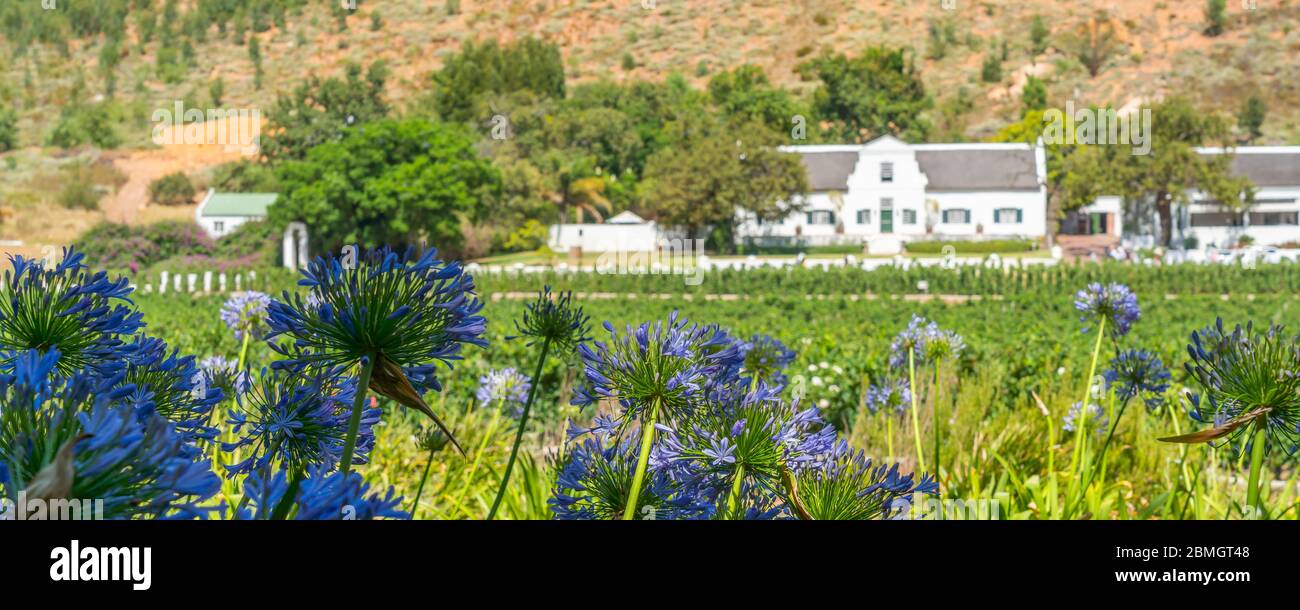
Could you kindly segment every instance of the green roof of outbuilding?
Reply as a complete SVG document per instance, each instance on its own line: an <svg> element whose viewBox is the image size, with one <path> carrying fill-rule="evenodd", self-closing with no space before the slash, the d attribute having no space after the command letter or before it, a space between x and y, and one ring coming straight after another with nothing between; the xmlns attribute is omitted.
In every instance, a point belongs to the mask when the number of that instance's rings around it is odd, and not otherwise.
<svg viewBox="0 0 1300 610"><path fill-rule="evenodd" d="M265 217L267 213L267 208L276 201L278 194L274 193L213 193L202 210L202 216L252 216Z"/></svg>

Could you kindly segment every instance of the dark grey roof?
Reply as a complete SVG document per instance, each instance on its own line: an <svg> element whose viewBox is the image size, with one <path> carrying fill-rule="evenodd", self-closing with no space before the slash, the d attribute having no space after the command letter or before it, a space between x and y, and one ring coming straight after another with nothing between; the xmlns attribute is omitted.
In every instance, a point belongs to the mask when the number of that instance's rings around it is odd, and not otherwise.
<svg viewBox="0 0 1300 610"><path fill-rule="evenodd" d="M1039 188L1034 150L1030 149L1021 150L961 149L955 150L918 150L915 154L921 170L928 178L927 190L1035 190Z"/></svg>
<svg viewBox="0 0 1300 610"><path fill-rule="evenodd" d="M828 152L800 152L802 160L806 168L810 191L842 191L847 190L847 181L856 166L860 153L853 151L830 151Z"/></svg>
<svg viewBox="0 0 1300 610"><path fill-rule="evenodd" d="M1246 177L1256 186L1264 187L1273 186L1300 186L1300 152L1290 153L1254 153L1244 152L1239 149L1233 158L1232 167L1235 173Z"/></svg>

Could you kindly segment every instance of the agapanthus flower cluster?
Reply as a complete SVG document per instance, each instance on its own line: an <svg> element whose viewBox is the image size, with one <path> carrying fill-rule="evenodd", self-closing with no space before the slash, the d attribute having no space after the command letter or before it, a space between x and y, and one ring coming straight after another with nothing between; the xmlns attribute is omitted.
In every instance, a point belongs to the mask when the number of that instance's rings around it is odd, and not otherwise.
<svg viewBox="0 0 1300 610"><path fill-rule="evenodd" d="M68 375L60 372L61 353L55 347L41 352L31 350L8 354L0 382L0 487L8 499L85 500L103 512L92 516L110 519L139 517L160 518L191 518L211 512L199 506L219 491L219 480L190 437L156 413L139 411L126 400L136 390L129 384L105 384L96 375L80 372Z"/></svg>
<svg viewBox="0 0 1300 610"><path fill-rule="evenodd" d="M131 389L124 399L141 414L156 413L177 424L178 429L197 438L211 439L216 432L208 425L209 415L215 405L223 401L224 393L221 387L210 383L207 375L199 369L193 356L181 356L176 349L170 349L162 340L141 335L135 337L121 349L122 359L106 378L107 383L114 387Z"/></svg>
<svg viewBox="0 0 1300 610"><path fill-rule="evenodd" d="M783 386L745 375L743 341L736 341L714 327L691 326L672 315L666 323L644 324L619 333L606 323L613 340L580 349L589 386L579 392L575 405L601 404L590 426L571 425L569 447L551 505L560 519L620 519L626 510L642 441L651 442L645 482L634 504L657 518L724 518L728 519L821 518L808 511L801 499L803 481L823 497L858 498L866 508L849 512L857 518L880 518L890 515L887 502L916 492L933 493L938 487L927 478L918 483L894 469L872 466L861 456L854 457L817 410L782 398ZM776 350L781 356L764 363L772 379L785 379L786 351ZM653 413L653 437L646 438L645 418Z"/></svg>
<svg viewBox="0 0 1300 610"><path fill-rule="evenodd" d="M236 396L248 391L252 381L251 375L246 371L239 371L237 363L217 354L199 361L198 367L207 375L209 382L221 388L227 395Z"/></svg>
<svg viewBox="0 0 1300 610"><path fill-rule="evenodd" d="M268 295L257 291L243 291L234 293L225 302L220 312L220 318L234 332L234 336L237 341L243 340L246 334L255 339L260 339L265 336L268 329L266 323L269 307L272 300Z"/></svg>
<svg viewBox="0 0 1300 610"><path fill-rule="evenodd" d="M940 328L936 322L927 320L920 316L913 314L908 326L896 336L891 344L889 362L890 367L897 370L905 370L909 364L909 350L912 355L912 365L917 366L958 358L965 349L964 339L956 332Z"/></svg>
<svg viewBox="0 0 1300 610"><path fill-rule="evenodd" d="M327 467L318 465L310 467L289 504L283 504L286 495L293 486L283 470L267 476L254 470L244 481L244 493L250 499L247 508L241 509L240 519L269 519L283 506L285 518L296 520L342 520L405 519L410 515L399 509L404 498L396 495L391 485L384 496L370 492L369 484L357 473L330 472Z"/></svg>
<svg viewBox="0 0 1300 610"><path fill-rule="evenodd" d="M584 407L603 399L616 401L623 408L622 417L628 420L650 415L658 422L684 421L707 400L709 387L726 382L720 375L739 354L735 342L716 326L703 326L689 323L674 311L666 322L644 323L634 328L629 326L620 334L608 321L603 325L610 335L610 340L581 344L579 348L587 384L576 391L572 404Z"/></svg>
<svg viewBox="0 0 1300 610"><path fill-rule="evenodd" d="M795 508L803 514L802 518L816 520L865 520L899 518L911 511L916 494L937 494L939 483L926 473L917 480L914 473L901 474L897 465L875 464L860 451L850 449L847 442L839 441L828 454L825 465L820 468L802 470L797 477L798 503Z"/></svg>
<svg viewBox="0 0 1300 610"><path fill-rule="evenodd" d="M91 273L83 262L84 254L67 247L60 262L49 267L43 261L10 255L12 270L5 273L5 294L0 297L0 350L15 354L31 349L43 351L57 349L61 354L58 365L61 373L72 374L91 368L101 370L120 359L124 340L143 328L142 315L129 307L131 290L125 277L110 281L104 272Z"/></svg>
<svg viewBox="0 0 1300 610"><path fill-rule="evenodd" d="M1080 319L1083 322L1101 323L1104 319L1106 329L1112 338L1117 339L1128 333L1132 326L1140 317L1140 310L1137 297L1127 286L1117 283L1103 285L1099 283L1090 283L1085 289L1078 292L1075 298L1075 307L1082 315ZM1085 326L1084 333L1090 329Z"/></svg>
<svg viewBox="0 0 1300 610"><path fill-rule="evenodd" d="M224 444L225 451L241 450L247 458L228 467L230 475L265 471L275 466L291 472L302 471L313 465L334 469L340 461L357 381L336 368L319 371L269 371L264 368L247 393L239 396L228 421L239 440ZM380 419L380 409L371 406L362 413L353 464L364 464L374 441L373 427Z"/></svg>
<svg viewBox="0 0 1300 610"><path fill-rule="evenodd" d="M738 345L741 359L742 386L747 379L777 386L785 385L787 378L783 370L795 360L796 354L775 338L765 335L756 334L747 341L740 341Z"/></svg>
<svg viewBox="0 0 1300 610"><path fill-rule="evenodd" d="M911 399L910 387L906 379L901 378L891 380L887 379L869 386L865 394L864 400L869 411L873 413L883 412L890 413L901 413L910 407Z"/></svg>
<svg viewBox="0 0 1300 610"><path fill-rule="evenodd" d="M286 359L275 364L283 368L332 367L358 367L370 371L368 388L428 416L460 447L451 433L421 397L426 390L441 391L436 364L450 365L461 358L460 351L464 344L486 346L485 325L472 277L464 272L459 263L441 261L432 247L417 256L414 248L401 255L387 248L372 249L353 260L354 252L342 258L317 258L304 270L299 285L308 289L308 298L284 293L285 302L273 301L269 308L270 339L281 336L293 339L291 346L271 344Z"/></svg>
<svg viewBox="0 0 1300 610"><path fill-rule="evenodd" d="M1103 374L1108 389L1116 389L1119 400L1126 401L1140 396L1148 409L1153 409L1163 402L1163 393L1168 389L1171 375L1157 356L1149 351L1137 349L1131 349L1120 352L1111 362L1111 366Z"/></svg>
<svg viewBox="0 0 1300 610"><path fill-rule="evenodd" d="M1226 333L1220 318L1214 326L1192 333L1188 350L1191 360L1184 366L1193 382L1200 386L1200 392L1193 394L1191 416L1199 421L1212 423L1214 427L1203 440L1226 438L1244 447L1242 437L1254 422L1264 422L1271 445L1293 452L1300 437L1300 337L1286 334L1281 326L1273 326L1261 333L1250 324Z"/></svg>
<svg viewBox="0 0 1300 610"><path fill-rule="evenodd" d="M526 402L532 385L530 379L511 366L500 370L493 369L479 379L479 386L476 392L476 398L481 406L495 405L499 403L503 406L509 406L514 413L519 413Z"/></svg>
<svg viewBox="0 0 1300 610"><path fill-rule="evenodd" d="M1100 433L1108 429L1108 417L1105 411L1098 404L1090 403L1084 424L1085 429ZM1063 430L1070 432L1075 432L1081 415L1081 402L1074 402L1063 419Z"/></svg>

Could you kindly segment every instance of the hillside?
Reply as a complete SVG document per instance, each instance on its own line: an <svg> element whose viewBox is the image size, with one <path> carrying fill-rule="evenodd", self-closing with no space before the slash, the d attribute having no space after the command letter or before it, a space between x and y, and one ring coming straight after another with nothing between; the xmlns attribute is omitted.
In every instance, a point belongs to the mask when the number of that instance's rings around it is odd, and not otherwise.
<svg viewBox="0 0 1300 610"><path fill-rule="evenodd" d="M313 1L274 20L264 17L261 27L242 28L243 12L233 18L224 34L210 26L185 54L183 68L161 77L165 50L158 29L179 31L194 1L132 0L133 5L153 5L155 24L148 34L133 8L113 73L112 98L123 151L104 155L84 150L76 155L117 171L108 188L120 194L123 180L139 193L140 166L156 178L158 165L200 171L204 164L168 158L176 147L156 149L150 141L152 112L181 100L189 107L212 108L210 85L219 79L224 84L221 107L263 109L310 74L337 75L345 63L385 60L390 68L388 99L399 108L413 106L428 89L429 75L467 40L542 38L561 46L570 83L661 79L675 71L701 87L717 72L743 64L759 64L775 83L806 94L815 84L802 81L794 67L826 49L854 55L866 46L882 44L912 48L928 92L934 99L932 140L985 139L1019 115L1021 89L1029 73L1047 82L1050 103L1136 105L1175 92L1193 95L1202 108L1233 116L1251 94L1265 98L1269 111L1259 143L1300 144L1300 9L1292 0L1260 0L1253 11L1229 1L1224 33L1207 37L1203 0L1058 3L1045 0L994 2L894 0L722 0L682 1L360 0L340 30L333 2ZM69 37L66 52L55 44L0 41L0 104L18 111L18 152L7 153L0 195L9 215L23 217L50 200L50 169L66 152L44 147L62 109L70 104L108 99L103 36ZM1094 78L1066 47L1070 34L1099 10L1106 10L1120 45ZM59 210L33 225L7 225L2 235L62 235L95 220L103 212ZM1035 15L1048 27L1044 52L1033 54L1030 33ZM990 53L1002 58L999 78L989 79L981 69ZM258 89L249 48L255 36L264 72ZM154 149L144 161L132 149ZM68 225L67 230L47 231L49 224ZM170 5L174 24L164 27Z"/></svg>

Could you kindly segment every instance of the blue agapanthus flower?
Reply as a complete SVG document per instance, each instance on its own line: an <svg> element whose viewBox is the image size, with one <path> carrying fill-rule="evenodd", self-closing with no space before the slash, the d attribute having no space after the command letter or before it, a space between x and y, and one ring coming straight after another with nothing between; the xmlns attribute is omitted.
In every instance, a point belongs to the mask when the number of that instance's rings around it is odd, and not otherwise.
<svg viewBox="0 0 1300 610"><path fill-rule="evenodd" d="M391 485L385 495L370 492L369 486L358 473L330 472L325 466L310 466L284 516L294 520L347 520L406 519L410 516L400 508L403 498L396 495ZM268 519L273 517L292 485L282 469L268 477L257 471L250 474L244 481L244 492L249 499L248 507L242 510L239 519Z"/></svg>
<svg viewBox="0 0 1300 610"><path fill-rule="evenodd" d="M16 501L22 491L27 499L89 500L103 512L94 516L109 519L142 517L153 518L191 518L204 515L212 510L198 506L219 492L220 481L189 435L178 432L176 425L153 413L139 413L125 399L135 390L129 385L106 385L94 376L81 373L66 375L59 372L60 351L52 348L42 352L31 350L9 355L0 378L0 484L6 497Z"/></svg>
<svg viewBox="0 0 1300 610"><path fill-rule="evenodd" d="M273 372L263 369L259 378L253 382L248 392L239 396L228 420L239 440L222 445L226 451L240 450L248 458L227 467L231 476L269 469L275 464L291 472L303 471L313 464L332 469L340 462L356 388L357 380L335 369L313 374L302 371L289 372L283 371ZM364 464L374 441L373 426L380 421L381 409L366 408L362 415L352 464Z"/></svg>
<svg viewBox="0 0 1300 610"><path fill-rule="evenodd" d="M548 503L559 520L607 520L620 519L627 503L637 459L637 439L630 435L620 441L603 435L594 435L572 444L560 463L555 489ZM675 520L707 518L711 513L711 504L674 484L667 473L651 469L639 493L635 520Z"/></svg>
<svg viewBox="0 0 1300 610"><path fill-rule="evenodd" d="M785 370L796 357L796 353L774 338L766 335L756 334L747 341L739 341L738 347L741 359L741 385L748 389L748 380L755 379L769 385L785 385L787 378Z"/></svg>
<svg viewBox="0 0 1300 610"><path fill-rule="evenodd" d="M607 321L604 326L611 336L608 342L596 341L579 345L587 384L576 391L571 404L585 406L602 399L616 400L622 407L625 421L651 414L656 422L682 421L706 401L710 387L720 382L720 374L739 353L735 343L719 327L690 324L674 311L665 322L644 323L634 328L629 325L621 334Z"/></svg>
<svg viewBox="0 0 1300 610"><path fill-rule="evenodd" d="M1090 403L1084 424L1087 429L1100 434L1108 429L1108 416L1101 406ZM1063 419L1063 430L1075 433L1081 412L1081 402L1074 402Z"/></svg>
<svg viewBox="0 0 1300 610"><path fill-rule="evenodd" d="M1111 367L1103 373L1108 389L1115 388L1121 401L1125 401L1140 396L1148 409L1156 408L1163 400L1162 395L1168 389L1171 375L1157 356L1149 351L1137 349L1131 349L1120 352L1111 362Z"/></svg>
<svg viewBox="0 0 1300 610"><path fill-rule="evenodd" d="M284 293L285 302L273 301L269 309L270 339L281 335L293 339L291 346L271 345L286 358L276 365L284 368L361 366L372 370L367 388L429 416L459 449L456 439L422 398L424 391L442 389L436 374L436 364L451 365L459 356L463 344L486 346L484 317L478 314L483 305L476 297L473 279L456 263L446 263L436 258L436 250L429 248L417 257L413 248L401 256L386 247L370 250L357 259L317 258L304 270L299 285L308 288L309 298Z"/></svg>
<svg viewBox="0 0 1300 610"><path fill-rule="evenodd" d="M1104 319L1107 330L1112 338L1117 339L1128 333L1132 326L1140 317L1140 310L1137 297L1127 286L1117 283L1105 285L1098 283L1089 283L1087 288L1078 292L1075 299L1075 308L1082 313L1080 321L1100 323ZM1085 326L1084 333L1090 329Z"/></svg>
<svg viewBox="0 0 1300 610"><path fill-rule="evenodd" d="M141 414L156 413L177 424L178 429L197 438L213 439L216 431L207 425L212 409L225 398L221 386L210 383L209 377L197 365L194 356L180 356L177 350L170 350L164 341L140 334L121 348L122 358L111 371L102 377L111 387L131 389L123 400Z"/></svg>
<svg viewBox="0 0 1300 610"><path fill-rule="evenodd" d="M237 341L241 341L246 334L255 339L261 339L267 332L267 319L271 298L264 293L256 291L244 291L234 293L225 301L220 312L220 318L234 332L234 336Z"/></svg>
<svg viewBox="0 0 1300 610"><path fill-rule="evenodd" d="M247 371L239 371L237 363L222 356L217 355L209 357L199 361L199 368L207 375L210 382L232 396L237 396L248 391L252 381L251 376Z"/></svg>
<svg viewBox="0 0 1300 610"><path fill-rule="evenodd" d="M850 449L846 441L840 440L827 456L822 467L802 470L796 478L797 497L790 499L789 505L799 518L817 520L867 520L901 518L912 510L915 494L938 494L939 484L927 474L916 480L914 473L901 474L897 465L875 464L860 451Z"/></svg>
<svg viewBox="0 0 1300 610"><path fill-rule="evenodd" d="M887 379L869 386L865 394L865 402L869 412L901 413L911 406L911 393L907 379L900 378L891 380Z"/></svg>
<svg viewBox="0 0 1300 610"><path fill-rule="evenodd" d="M492 370L486 375L480 377L476 397L480 405L485 406L499 403L503 406L510 406L513 412L520 413L527 400L529 392L532 386L530 379L511 366L500 370Z"/></svg>
<svg viewBox="0 0 1300 610"><path fill-rule="evenodd" d="M12 270L5 273L5 292L0 297L0 350L16 353L31 349L44 351L55 347L60 353L58 368L65 375L91 368L100 369L120 359L123 340L143 328L142 315L129 306L133 304L128 297L132 290L124 277L110 281L104 272L93 273L83 264L84 254L66 247L61 262L48 267L43 261L10 255Z"/></svg>
<svg viewBox="0 0 1300 610"><path fill-rule="evenodd" d="M1179 442L1203 442L1226 438L1244 448L1247 442L1242 437L1258 423L1264 424L1271 446L1293 453L1300 439L1300 337L1287 334L1281 326L1272 326L1262 333L1251 324L1236 327L1230 332L1225 331L1222 320L1218 319L1213 326L1192 333L1188 351L1191 359L1185 366L1191 380L1201 390L1191 396L1193 408L1190 414L1196 420L1213 424L1213 429L1167 440Z"/></svg>
<svg viewBox="0 0 1300 610"><path fill-rule="evenodd" d="M957 332L941 329L936 322L927 320L923 317L913 314L907 327L896 336L891 344L889 360L889 366L896 370L905 370L909 364L908 353L912 353L912 362L915 366L958 358L965 348L964 339Z"/></svg>

